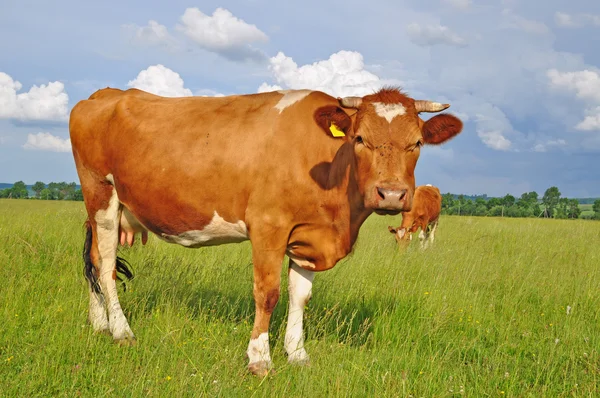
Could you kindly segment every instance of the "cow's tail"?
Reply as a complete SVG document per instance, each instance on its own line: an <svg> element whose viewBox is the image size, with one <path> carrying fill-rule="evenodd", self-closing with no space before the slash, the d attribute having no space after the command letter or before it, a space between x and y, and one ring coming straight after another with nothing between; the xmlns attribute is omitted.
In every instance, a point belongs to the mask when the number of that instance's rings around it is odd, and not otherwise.
<svg viewBox="0 0 600 398"><path fill-rule="evenodd" d="M92 232L92 228L91 224L88 219L85 223L86 234L83 251L84 269L84 275L88 281L91 287L92 291L98 294L101 294L100 286L98 282L97 274L95 266L91 259L92 238L93 238Z"/></svg>
<svg viewBox="0 0 600 398"><path fill-rule="evenodd" d="M98 280L96 268L91 259L91 250L93 237L91 224L88 219L85 223L86 235L83 252L84 268L84 275L90 284L91 288L95 293L100 294L101 290ZM116 269L117 273L122 275L129 280L133 279L134 275L130 269L130 265L128 261L117 255L116 262ZM126 284L120 276L117 276L118 280L123 282L123 287L126 291Z"/></svg>

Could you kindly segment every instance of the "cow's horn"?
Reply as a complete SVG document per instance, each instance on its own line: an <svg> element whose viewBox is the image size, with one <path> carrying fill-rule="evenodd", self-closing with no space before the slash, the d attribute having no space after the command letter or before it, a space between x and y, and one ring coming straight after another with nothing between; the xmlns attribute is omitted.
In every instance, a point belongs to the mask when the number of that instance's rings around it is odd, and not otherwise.
<svg viewBox="0 0 600 398"><path fill-rule="evenodd" d="M360 97L354 97L350 97L338 98L338 100L343 107L350 108L359 108L362 103L362 98Z"/></svg>
<svg viewBox="0 0 600 398"><path fill-rule="evenodd" d="M423 100L415 100L415 105L417 112L439 112L444 110L450 107L450 104L443 104L435 102Z"/></svg>

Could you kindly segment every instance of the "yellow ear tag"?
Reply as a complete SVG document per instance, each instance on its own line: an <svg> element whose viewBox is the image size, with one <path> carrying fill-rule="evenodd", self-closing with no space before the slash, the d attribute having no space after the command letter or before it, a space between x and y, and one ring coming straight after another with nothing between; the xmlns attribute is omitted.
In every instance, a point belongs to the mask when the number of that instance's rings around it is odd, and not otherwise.
<svg viewBox="0 0 600 398"><path fill-rule="evenodd" d="M329 129L330 129L331 133L332 133L333 137L341 137L345 136L345 133L341 130L334 124L332 123Z"/></svg>

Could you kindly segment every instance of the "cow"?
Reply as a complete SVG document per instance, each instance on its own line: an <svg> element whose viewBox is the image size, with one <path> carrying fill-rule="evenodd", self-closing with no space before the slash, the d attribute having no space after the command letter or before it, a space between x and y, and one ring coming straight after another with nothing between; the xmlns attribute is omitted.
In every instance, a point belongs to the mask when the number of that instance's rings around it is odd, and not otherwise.
<svg viewBox="0 0 600 398"><path fill-rule="evenodd" d="M434 242L435 234L438 224L441 211L442 201L441 193L437 187L428 184L416 188L413 199L413 205L411 210L402 213L402 225L396 228L388 225L388 230L393 233L398 244L402 249L406 248L408 244L412 239L412 234L421 228L419 235L420 245L423 250Z"/></svg>
<svg viewBox="0 0 600 398"><path fill-rule="evenodd" d="M281 266L286 254L289 259L289 312L284 344L290 364L308 362L303 335L303 310L310 297L315 273L330 269L351 251L363 223L370 214L396 214L411 208L415 184L414 171L422 146L442 144L462 131L462 122L453 115L441 113L425 121L418 116L422 112L440 112L450 105L410 98L396 88L385 88L367 96L336 98L319 91L295 90L221 97L193 97L165 98L135 89L123 90L106 88L79 102L71 111L69 127L72 149L87 212L84 266L90 293L89 320L94 330L110 334L117 343L131 345L136 340L121 307L116 290L117 271L128 271L125 263L116 255L119 242L133 243L136 234L146 240L148 230L162 240L191 248L250 240L252 248L255 318L247 353L249 372L265 376L272 368L268 332L271 315L279 299Z"/></svg>

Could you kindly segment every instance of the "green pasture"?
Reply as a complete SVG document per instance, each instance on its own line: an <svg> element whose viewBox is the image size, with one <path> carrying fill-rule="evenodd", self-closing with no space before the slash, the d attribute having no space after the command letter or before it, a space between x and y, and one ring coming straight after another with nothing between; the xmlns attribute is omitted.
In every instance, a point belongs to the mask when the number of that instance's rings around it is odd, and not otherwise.
<svg viewBox="0 0 600 398"><path fill-rule="evenodd" d="M312 362L306 367L288 366L283 348L287 299L286 277L282 282L282 297L276 309L270 331L272 353L277 372L263 379L247 374L245 353L253 322L250 243L189 250L151 238L147 246L120 250L137 275L120 294L121 303L139 343L131 348L116 346L106 335L95 335L87 323L88 291L82 273L83 222L86 216L82 202L0 200L0 397L106 397L254 396L261 397L530 397L597 396L600 377L600 221L456 217L442 217L434 247L422 253L415 241L406 253L400 253L386 226L400 224L400 217L371 216L364 225L353 253L330 271L317 275L306 314L306 347Z"/></svg>
<svg viewBox="0 0 600 398"><path fill-rule="evenodd" d="M590 216L594 215L593 206L593 204L579 204L579 208L581 209L581 213L580 217L589 216Z"/></svg>

